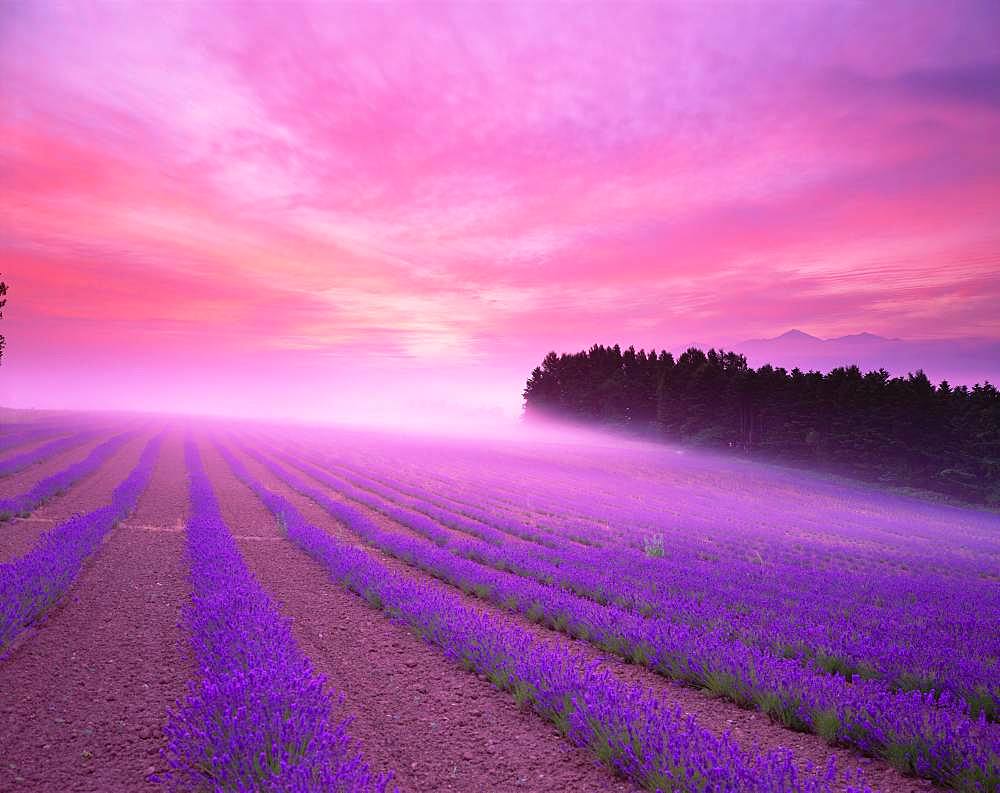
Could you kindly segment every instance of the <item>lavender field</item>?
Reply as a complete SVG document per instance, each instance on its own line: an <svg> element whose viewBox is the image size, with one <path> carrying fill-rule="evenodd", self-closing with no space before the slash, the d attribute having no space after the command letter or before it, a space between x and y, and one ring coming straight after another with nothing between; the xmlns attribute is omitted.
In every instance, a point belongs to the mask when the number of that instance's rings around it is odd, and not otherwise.
<svg viewBox="0 0 1000 793"><path fill-rule="evenodd" d="M1000 793L1000 45L998 0L737 0L473 2L469 0L40 1L0 3L0 703L0 793Z"/></svg>
<svg viewBox="0 0 1000 793"><path fill-rule="evenodd" d="M22 426L3 431L13 447L3 459L39 459L0 479L0 499L9 504L0 574L3 781L40 789L80 789L261 790L602 789L705 791L919 790L929 785L965 791L995 791L999 776L1000 520L997 515L910 499L771 467L639 443L574 437L532 441L476 441L284 427L63 417L36 434ZM69 658L67 675L40 674ZM103 559L120 554L132 560L102 569ZM110 692L101 698L80 694L79 685Z"/></svg>

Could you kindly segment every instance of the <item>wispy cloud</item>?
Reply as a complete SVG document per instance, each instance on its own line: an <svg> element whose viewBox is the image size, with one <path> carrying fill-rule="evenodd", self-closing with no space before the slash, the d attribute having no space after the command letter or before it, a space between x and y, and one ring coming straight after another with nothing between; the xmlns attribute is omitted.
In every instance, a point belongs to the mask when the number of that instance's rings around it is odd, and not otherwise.
<svg viewBox="0 0 1000 793"><path fill-rule="evenodd" d="M56 365L76 354L69 337L124 360L138 349L176 356L196 338L201 358L228 360L236 349L317 361L333 356L416 361L432 372L459 360L524 368L544 349L600 339L663 345L679 340L764 336L794 325L901 335L1000 335L990 304L997 296L1000 139L1000 23L989 4L805 3L784 6L661 4L520 5L155 4L72 6L21 3L0 10L0 180L2 268L15 286L6 331L12 367L21 348Z"/></svg>

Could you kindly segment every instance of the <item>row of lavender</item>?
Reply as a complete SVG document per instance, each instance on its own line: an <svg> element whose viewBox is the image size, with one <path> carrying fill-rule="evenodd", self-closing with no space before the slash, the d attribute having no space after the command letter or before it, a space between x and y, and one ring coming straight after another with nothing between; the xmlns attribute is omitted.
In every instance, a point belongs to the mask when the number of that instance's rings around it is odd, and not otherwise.
<svg viewBox="0 0 1000 793"><path fill-rule="evenodd" d="M166 725L171 772L162 779L173 790L199 789L205 786L225 790L339 791L350 793L387 790L389 777L374 778L351 743L346 721L334 722L332 698L322 690L323 681L311 673L309 664L294 645L289 628L244 566L221 517L193 445L187 448L193 506L188 532L195 597L188 613L194 647L203 675ZM15 638L40 620L66 594L86 560L115 525L133 511L149 483L163 440L162 434L148 441L135 468L114 490L109 504L89 513L76 515L45 533L27 555L0 566L0 659L10 649ZM133 436L129 432L100 445L84 460L48 478L21 500L22 506L62 490L101 466Z"/></svg>
<svg viewBox="0 0 1000 793"><path fill-rule="evenodd" d="M84 459L69 465L53 474L42 479L24 492L10 498L0 499L0 521L7 520L14 516L24 517L51 497L63 493L76 481L94 472L116 453L124 444L135 437L136 433L127 432L112 437L95 447Z"/></svg>
<svg viewBox="0 0 1000 793"><path fill-rule="evenodd" d="M81 420L75 416L71 421L64 418L52 418L18 422L0 423L0 450L5 450L21 444L32 442L41 438L79 431L89 424L96 423L93 418Z"/></svg>
<svg viewBox="0 0 1000 793"><path fill-rule="evenodd" d="M440 449L396 450L394 455L343 450L371 471L373 456L391 464L394 476L406 480L423 477L443 486L449 496L466 491L477 504L499 499L540 511L557 520L616 509L623 513L643 513L660 520L684 520L691 529L717 529L721 521L736 519L741 530L763 530L769 546L782 540L773 533L775 514L802 533L820 539L859 541L879 549L878 560L896 550L906 556L908 563L928 565L940 571L952 571L982 554L997 555L996 514L946 507L835 484L817 478L764 465L739 463L639 448L617 452L588 448L585 455L574 449L543 449L518 454L494 447L484 450L465 447L449 447L445 456ZM604 528L628 534L630 527L612 524ZM940 544L941 534L950 535L948 544ZM933 545L935 553L920 553Z"/></svg>
<svg viewBox="0 0 1000 793"><path fill-rule="evenodd" d="M616 456L598 459L596 468L571 467L563 456L526 463L521 458L505 459L502 455L465 451L448 466L437 460L437 470L425 476L437 492L477 504L532 512L562 534L568 516L615 542L631 543L650 530L678 528L726 544L722 526L740 530L733 548L744 547L751 541L767 552L802 561L821 561L853 567L871 564L872 570L904 565L913 571L970 578L994 569L1000 547L997 514L951 508L845 488L833 491L828 483L801 475L789 482L789 473L764 466L727 466L716 460L712 471L690 457L670 457L627 466ZM394 480L420 480L419 472L403 474L403 455L375 466L369 460L357 467L369 473L380 468L391 471ZM775 532L776 526L791 531Z"/></svg>
<svg viewBox="0 0 1000 793"><path fill-rule="evenodd" d="M616 607L596 604L533 581L486 569L461 557L464 544L451 543L445 531L426 515L400 508L304 462L298 466L331 487L381 512L449 550L442 550L395 534L370 534L364 538L387 551L481 597L620 654L667 675L715 690L745 705L759 707L790 726L814 730L835 743L851 745L864 752L885 757L903 769L962 789L996 785L1000 744L994 727L968 718L961 709L919 692L892 693L876 682L831 677L713 631L668 619L645 619ZM258 458L293 486L320 500L317 491L255 453ZM326 499L322 504L333 511L336 503Z"/></svg>
<svg viewBox="0 0 1000 793"><path fill-rule="evenodd" d="M44 533L34 548L24 556L0 566L0 658L18 635L44 617L46 613L63 595L75 579L86 558L98 548L107 532L134 510L140 496L146 490L162 441L162 436L157 436L147 443L136 466L114 491L109 504L91 512L74 516Z"/></svg>
<svg viewBox="0 0 1000 793"><path fill-rule="evenodd" d="M575 654L534 638L528 630L500 621L467 606L447 588L398 574L363 551L308 523L286 498L265 488L227 449L218 447L238 478L250 487L272 511L293 541L327 568L335 579L392 617L409 625L425 640L437 646L458 663L489 678L495 686L511 692L518 702L548 719L573 743L591 749L610 769L652 790L706 791L816 791L833 789L836 775L832 765L825 773L798 773L789 751L752 756L741 751L728 737L716 737L636 687L628 686ZM270 469L327 508L340 521L364 539L376 542L384 532L359 509L331 499L273 462ZM420 553L419 542L410 540L415 554Z"/></svg>
<svg viewBox="0 0 1000 793"><path fill-rule="evenodd" d="M837 533L818 540L801 532L789 532L791 543L775 536L774 526L789 522L787 515L773 513L765 503L756 511L771 524L760 532L746 519L729 533L717 514L715 526L667 520L655 494L638 491L644 509L628 506L635 494L615 500L616 511L605 510L600 521L640 527L659 536L652 549L667 558L651 560L642 552L652 550L647 536L582 555L570 542L554 543L548 534L541 543L561 549L574 562L604 572L609 591L598 576L590 590L600 598L607 594L645 613L675 611L682 605L687 620L711 621L723 607L737 614L741 640L763 643L785 655L801 657L826 670L880 678L894 688L943 691L965 699L974 715L982 709L991 720L997 715L1000 698L1000 640L991 623L1000 606L1000 593L994 583L1000 564L999 521L992 517L994 541L977 555L963 550L957 559L946 560L947 575L935 574L920 563L957 545L954 521L941 526L932 549L895 557L895 570L883 566L892 553L869 538L854 540ZM356 484L394 488L424 503L445 507L510 532L511 512L498 506L488 512L480 507L489 490L480 488L476 505L451 500L449 504L409 483L402 487L386 475L373 480L369 468L363 476L353 466L339 470ZM886 516L864 514L865 522L877 533ZM549 514L547 523L560 523L560 514ZM590 487L585 502L593 503L595 488ZM633 581L621 591L631 572ZM524 538L524 529L510 533ZM815 559L818 545L823 558Z"/></svg>
<svg viewBox="0 0 1000 793"><path fill-rule="evenodd" d="M990 720L996 718L1000 701L1000 641L991 625L1000 607L1000 594L988 580L882 573L874 579L870 571L838 568L837 574L803 578L803 566L773 558L773 549L764 549L771 559L735 552L723 563L710 563L700 545L683 536L670 537L668 554L662 534L657 553L649 554L649 546L586 547L545 534L535 543L510 543L510 536L532 539L532 533L502 511L486 512L477 506L445 501L413 485L400 486L384 477L376 479L327 459L322 461L350 483L499 547L465 544L460 553L497 567L553 584L601 603L611 603L646 616L684 615L685 623L724 630L742 641L791 657L801 658L820 670L880 679L892 689L932 691L961 699L973 717L983 711ZM979 609L960 608L973 599Z"/></svg>
<svg viewBox="0 0 1000 793"><path fill-rule="evenodd" d="M4 452L17 447L40 440L55 434L55 431L44 427L29 426L25 428L21 428L6 432L0 436L0 452ZM2 463L6 465L6 459Z"/></svg>
<svg viewBox="0 0 1000 793"><path fill-rule="evenodd" d="M21 470L29 466L88 442L97 436L97 432L87 431L82 431L69 436L55 439L40 446L17 454L0 461L0 476L6 476Z"/></svg>
<svg viewBox="0 0 1000 793"><path fill-rule="evenodd" d="M355 448L337 448L338 461L372 476L385 470L394 483L422 482L439 497L490 511L513 511L541 532L567 538L573 525L593 536L574 538L586 543L640 545L652 530L678 530L705 540L708 551L731 539L735 549L748 547L802 562L817 561L851 567L870 564L874 571L894 567L972 578L993 571L1000 551L995 514L949 508L840 488L828 494L829 484L798 474L798 481L786 481L789 473L763 466L708 464L687 456L650 457L636 452L630 465L600 449L587 468L561 450L527 456L502 448L474 449L454 447L448 460L435 447L395 448L393 454L355 442ZM722 532L723 528L739 529L738 537ZM775 532L776 523L789 531ZM856 553L861 545L868 553Z"/></svg>
<svg viewBox="0 0 1000 793"><path fill-rule="evenodd" d="M758 506L741 501L726 514L727 496L716 491L714 528L710 511L703 511L701 523L668 522L670 555L662 560L639 562L645 575L661 574L666 581L692 581L686 589L712 609L728 605L752 615L751 629L783 652L832 661L831 669L877 676L896 687L949 692L966 699L974 712L981 709L994 719L1000 699L1000 638L994 628L1000 605L1000 589L995 585L1000 569L1000 520L994 515L968 514L921 504L887 513L888 506L872 495L865 504L829 510L827 499L784 504L764 491L757 493ZM642 526L647 531L663 528L655 492L639 490L645 507L621 504L615 512L602 512L621 524ZM688 509L684 491L669 494L686 512L697 513L699 504ZM708 537L709 543L690 542L691 535Z"/></svg>
<svg viewBox="0 0 1000 793"><path fill-rule="evenodd" d="M162 780L170 790L222 790L339 791L345 793L387 790L389 777L374 778L348 736L346 720L336 720L333 700L295 643L287 619L283 619L264 590L248 570L225 523L194 443L187 441L185 455L190 481L190 513L186 527L194 598L186 613L194 654L200 668L200 679L191 685L188 696L170 715L164 731L169 740L166 754L171 769Z"/></svg>

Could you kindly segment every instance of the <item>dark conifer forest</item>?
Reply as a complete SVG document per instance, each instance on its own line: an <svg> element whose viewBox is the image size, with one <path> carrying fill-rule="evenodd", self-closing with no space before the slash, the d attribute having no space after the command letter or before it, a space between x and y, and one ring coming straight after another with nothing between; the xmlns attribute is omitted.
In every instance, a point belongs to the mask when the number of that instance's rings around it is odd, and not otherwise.
<svg viewBox="0 0 1000 793"><path fill-rule="evenodd" d="M738 353L690 348L676 359L669 353L597 345L575 354L549 353L528 379L524 394L526 419L546 418L601 425L656 438L832 472L894 486L933 491L956 499L1000 507L1000 392L988 382L971 387L932 383L922 371L892 378L886 370L863 372L856 366L839 367L827 373L763 366L755 369Z"/></svg>

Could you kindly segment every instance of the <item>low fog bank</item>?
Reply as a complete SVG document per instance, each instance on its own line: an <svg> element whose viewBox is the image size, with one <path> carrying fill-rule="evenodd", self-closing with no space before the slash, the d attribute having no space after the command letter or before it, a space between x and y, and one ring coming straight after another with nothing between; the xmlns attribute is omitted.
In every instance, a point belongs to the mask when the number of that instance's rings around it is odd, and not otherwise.
<svg viewBox="0 0 1000 793"><path fill-rule="evenodd" d="M401 419L399 415L372 416L352 421L328 421L249 418L157 411L83 411L18 409L0 406L0 430L16 429L32 422L73 424L85 422L112 428L124 421L148 428L165 425L173 431L227 435L248 440L280 440L323 445L338 454L351 455L376 453L433 469L437 460L462 459L493 474L522 467L543 471L550 465L609 476L626 495L630 476L682 475L691 478L687 487L699 489L695 482L729 483L738 490L748 492L759 486L762 493L778 487L785 491L825 493L843 501L864 502L878 510L928 509L993 519L1000 517L998 511L950 500L931 492L889 488L827 472L786 466L778 462L663 442L612 430L546 419L504 415L488 411L468 411L460 415L431 411Z"/></svg>

